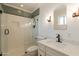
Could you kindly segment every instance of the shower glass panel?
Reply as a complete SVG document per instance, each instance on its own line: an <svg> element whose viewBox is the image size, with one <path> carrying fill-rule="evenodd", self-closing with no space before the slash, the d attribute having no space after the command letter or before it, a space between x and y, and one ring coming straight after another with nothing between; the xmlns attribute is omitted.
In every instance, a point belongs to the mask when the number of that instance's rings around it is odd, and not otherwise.
<svg viewBox="0 0 79 59"><path fill-rule="evenodd" d="M17 56L24 55L27 48L33 45L32 34L32 26L31 19L29 18L18 16L4 13L2 13L1 15L0 13L1 19L0 18L1 24L0 22L1 26L0 29L2 30L0 31L1 35L0 34L1 38L0 43L0 48L1 48L0 52L2 52L2 55L5 56L11 56L9 55L13 56Z"/></svg>
<svg viewBox="0 0 79 59"><path fill-rule="evenodd" d="M7 47L6 49L7 45L6 42L7 44L7 37L8 36L4 35L4 31L6 28L6 24L5 26L6 22L6 21L4 17L5 17L2 12L2 10L0 10L0 56L5 55L6 55ZM4 23L4 21L5 21L5 22Z"/></svg>
<svg viewBox="0 0 79 59"><path fill-rule="evenodd" d="M0 14L0 56L1 54L1 12Z"/></svg>

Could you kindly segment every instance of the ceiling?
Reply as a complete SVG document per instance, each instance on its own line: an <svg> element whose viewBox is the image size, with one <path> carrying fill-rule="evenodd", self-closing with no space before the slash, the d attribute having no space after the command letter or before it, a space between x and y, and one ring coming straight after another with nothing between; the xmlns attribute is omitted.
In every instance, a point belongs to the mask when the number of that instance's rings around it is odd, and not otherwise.
<svg viewBox="0 0 79 59"><path fill-rule="evenodd" d="M63 3L5 3L5 5L13 7L27 12L32 13L41 6L45 5L49 5L52 6L53 4L53 8L56 7L57 4L58 6L62 4ZM20 6L23 5L23 7Z"/></svg>
<svg viewBox="0 0 79 59"><path fill-rule="evenodd" d="M31 13L37 9L37 7L38 9L41 4L42 3L40 3L8 3L4 4L6 5L20 9ZM20 6L23 5L23 7Z"/></svg>

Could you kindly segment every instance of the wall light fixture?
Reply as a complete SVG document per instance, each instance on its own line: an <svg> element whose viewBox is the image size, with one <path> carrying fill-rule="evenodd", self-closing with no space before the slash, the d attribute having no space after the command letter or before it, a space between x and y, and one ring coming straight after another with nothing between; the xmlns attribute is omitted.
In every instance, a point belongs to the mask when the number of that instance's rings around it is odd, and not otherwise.
<svg viewBox="0 0 79 59"><path fill-rule="evenodd" d="M49 22L51 22L51 16L48 16L50 17L46 20Z"/></svg>
<svg viewBox="0 0 79 59"><path fill-rule="evenodd" d="M79 15L79 7L78 10L72 14L72 17L78 17Z"/></svg>

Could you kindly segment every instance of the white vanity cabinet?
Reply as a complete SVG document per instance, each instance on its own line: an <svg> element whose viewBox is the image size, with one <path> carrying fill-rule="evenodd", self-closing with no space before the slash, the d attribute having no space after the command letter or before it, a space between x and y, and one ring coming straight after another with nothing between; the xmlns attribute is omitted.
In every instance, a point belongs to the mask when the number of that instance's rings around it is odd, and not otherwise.
<svg viewBox="0 0 79 59"><path fill-rule="evenodd" d="M38 52L38 56L45 56L45 52L39 49Z"/></svg>
<svg viewBox="0 0 79 59"><path fill-rule="evenodd" d="M68 41L64 41L61 43L57 42L53 39L45 39L47 40L42 40L38 41L38 55L41 56L79 56L79 52L78 49L79 51L79 46L75 44L73 44Z"/></svg>
<svg viewBox="0 0 79 59"><path fill-rule="evenodd" d="M39 43L38 46L38 56L45 56L46 54L46 50L44 45Z"/></svg>
<svg viewBox="0 0 79 59"><path fill-rule="evenodd" d="M54 49L47 47L46 48L46 56L66 56L66 54L60 52L55 50L56 49Z"/></svg>
<svg viewBox="0 0 79 59"><path fill-rule="evenodd" d="M48 46L43 45L45 44L38 43L38 56L67 56L65 54L60 52L48 47Z"/></svg>

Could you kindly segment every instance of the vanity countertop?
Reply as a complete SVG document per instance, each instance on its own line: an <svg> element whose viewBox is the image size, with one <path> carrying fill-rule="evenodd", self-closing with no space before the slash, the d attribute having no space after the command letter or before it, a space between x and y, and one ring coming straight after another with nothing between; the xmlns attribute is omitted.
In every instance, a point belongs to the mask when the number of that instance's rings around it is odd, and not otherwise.
<svg viewBox="0 0 79 59"><path fill-rule="evenodd" d="M79 56L79 46L74 44L72 44L68 42L64 42L60 43L55 41L56 40L51 39L47 39L45 40L41 40L37 42L40 43L52 49L56 50L65 54L69 56Z"/></svg>

